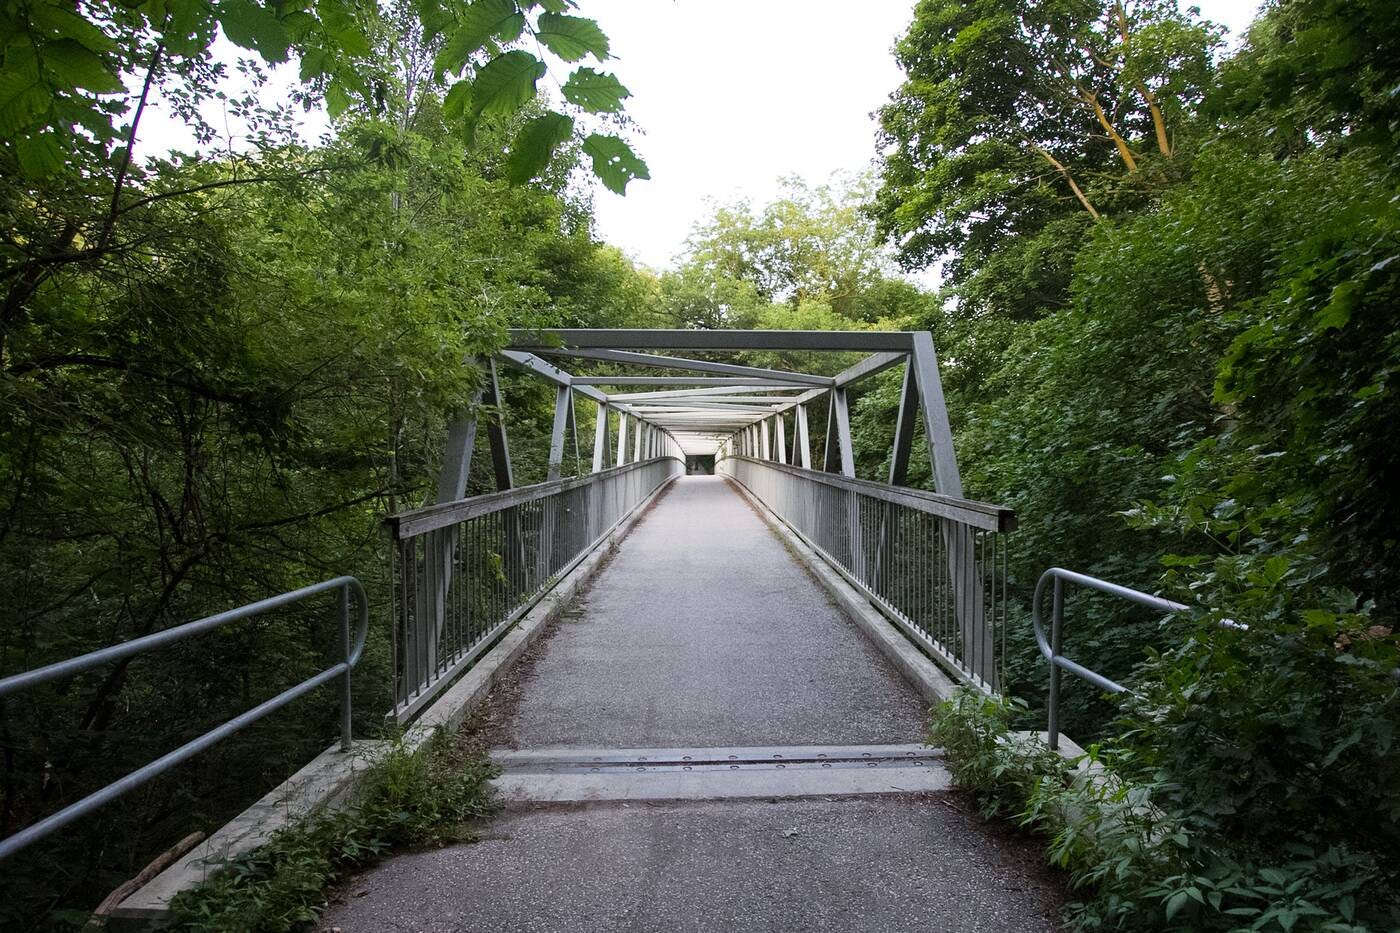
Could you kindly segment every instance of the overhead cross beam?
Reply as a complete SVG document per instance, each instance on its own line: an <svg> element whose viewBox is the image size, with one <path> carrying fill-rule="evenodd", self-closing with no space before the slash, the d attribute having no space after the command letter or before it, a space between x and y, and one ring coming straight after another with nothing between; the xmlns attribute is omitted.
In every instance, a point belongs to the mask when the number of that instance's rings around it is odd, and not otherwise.
<svg viewBox="0 0 1400 933"><path fill-rule="evenodd" d="M732 364L614 350L600 349L538 348L535 352L558 356L622 363L653 368L686 370L696 372L751 378L781 379L788 382L810 385L830 386L834 384L833 377L790 372Z"/></svg>
<svg viewBox="0 0 1400 933"><path fill-rule="evenodd" d="M787 378L767 377L744 378L740 377L651 375L574 375L572 384L579 386L711 386L746 387L769 386L776 388L806 388L804 383L794 382Z"/></svg>
<svg viewBox="0 0 1400 933"><path fill-rule="evenodd" d="M610 393L609 398L615 400L625 400L632 401L642 399L688 397L719 396L748 393L774 393L798 390L806 387L800 385L782 386L737 384L733 386L705 387L622 393Z"/></svg>
<svg viewBox="0 0 1400 933"><path fill-rule="evenodd" d="M881 351L910 352L914 332L865 331L726 330L576 329L554 329L541 331L511 330L511 348L550 353L560 347L583 349L698 351L736 351L755 350L876 352Z"/></svg>

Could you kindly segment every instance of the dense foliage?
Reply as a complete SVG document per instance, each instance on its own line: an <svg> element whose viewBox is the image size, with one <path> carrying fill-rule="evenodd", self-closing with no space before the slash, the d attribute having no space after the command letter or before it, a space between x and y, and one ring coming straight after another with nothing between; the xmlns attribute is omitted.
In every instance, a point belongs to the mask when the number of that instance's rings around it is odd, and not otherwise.
<svg viewBox="0 0 1400 933"><path fill-rule="evenodd" d="M0 474L4 475L0 523L0 674L25 670L346 572L369 586L375 623L357 679L357 733L378 732L389 699L382 515L424 501L440 451L444 418L470 401L483 376L472 360L502 344L507 327L556 324L611 326L636 322L653 282L592 236L589 175L618 191L647 171L618 135L626 88L595 67L610 57L606 35L566 4L462 3L60 3L43 0L5 5L0 66ZM0 834L7 834L162 754L324 667L339 652L330 602L306 604L0 703ZM69 923L186 832L218 825L304 764L332 738L336 700L327 689L266 720L5 865L0 890L0 928L27 929ZM542 479L542 444L530 432L547 417L552 395L509 381L507 403L517 407L517 475ZM190 122L198 154L132 151L156 102ZM311 147L297 141L296 105L324 105L333 120L326 139ZM293 58L303 81L290 100L274 101L267 66ZM535 92L547 58L571 66L555 106ZM255 53L231 75L215 36ZM208 124L209 108L222 106L242 129L236 139Z"/></svg>
<svg viewBox="0 0 1400 933"><path fill-rule="evenodd" d="M1042 569L1055 563L1169 595L1198 608L1189 617L1160 621L1099 598L1071 598L1066 653L1136 689L1112 705L1072 678L1066 685L1071 736L1105 739L1105 758L1125 784L1141 788L1168 830L1152 827L1142 839L1188 839L1147 856L1068 844L1034 792L1009 795L1051 831L1087 889L1072 918L1082 925L1153 929L1393 929L1400 841L1397 650L1396 501L1400 270L1396 25L1393 4L1362 2L1281 2L1266 9L1236 52L1221 53L1215 28L1171 4L1034 4L925 0L896 52L909 78L882 114L888 154L872 215L910 265L943 258L949 299L921 321L937 333L968 494L1017 508L1014 576L1024 599ZM1043 723L1044 672L1022 618L1012 629L1009 685L1033 705L1013 718L1022 729Z"/></svg>
<svg viewBox="0 0 1400 933"><path fill-rule="evenodd" d="M1050 862L1065 870L1080 898L1069 905L1066 917L1073 928L1206 931L1322 929L1339 933L1394 929L1400 918L1400 906L1382 895L1389 881L1365 849L1340 841L1318 846L1311 838L1288 839L1272 850L1223 841L1217 828L1173 805L1179 789L1159 774L1155 779L1135 766L1130 750L1099 749L1073 763L1011 724L1025 713L1025 704L964 690L935 710L930 739L945 750L956 784L970 790L987 816L1010 817L1045 837ZM1134 780L1124 780L1123 771L1134 772Z"/></svg>

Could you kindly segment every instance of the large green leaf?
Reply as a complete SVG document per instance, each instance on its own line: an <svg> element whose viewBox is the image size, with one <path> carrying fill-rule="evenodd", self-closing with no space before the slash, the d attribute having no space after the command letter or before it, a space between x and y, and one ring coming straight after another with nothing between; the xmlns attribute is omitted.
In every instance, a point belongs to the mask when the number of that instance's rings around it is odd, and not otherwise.
<svg viewBox="0 0 1400 933"><path fill-rule="evenodd" d="M45 66L58 78L67 85L100 93L117 93L125 91L125 87L118 77L107 68L102 58L77 41L69 38L44 44L41 52Z"/></svg>
<svg viewBox="0 0 1400 933"><path fill-rule="evenodd" d="M326 33L338 50L351 57L362 57L369 56L371 51L371 43L359 18L352 0L318 0L316 7L317 14Z"/></svg>
<svg viewBox="0 0 1400 933"><path fill-rule="evenodd" d="M557 56L566 61L574 62L592 53L600 62L609 56L609 40L594 20L550 12L540 14L536 31L537 38Z"/></svg>
<svg viewBox="0 0 1400 933"><path fill-rule="evenodd" d="M337 76L327 83L325 90L324 97L327 113L332 119L336 119L350 108L353 103L353 97L342 81Z"/></svg>
<svg viewBox="0 0 1400 933"><path fill-rule="evenodd" d="M61 38L73 39L91 51L99 53L116 51L116 43L94 24L63 4L53 3L35 3L27 7L26 12L34 25L51 31Z"/></svg>
<svg viewBox="0 0 1400 933"><path fill-rule="evenodd" d="M571 103L593 113L609 113L622 111L624 99L632 95L613 75L598 72L588 67L581 67L574 71L562 88L563 97Z"/></svg>
<svg viewBox="0 0 1400 933"><path fill-rule="evenodd" d="M229 40L240 47L255 50L268 62L278 63L287 60L290 43L290 38L277 16L272 10L252 0L221 0L217 8L217 18Z"/></svg>
<svg viewBox="0 0 1400 933"><path fill-rule="evenodd" d="M309 82L326 73L331 63L330 59L323 48L308 48L302 53L299 71L300 81Z"/></svg>
<svg viewBox="0 0 1400 933"><path fill-rule="evenodd" d="M16 154L22 170L30 177L42 178L53 174L63 167L63 150L58 144L52 133L37 133L18 137L14 142Z"/></svg>
<svg viewBox="0 0 1400 933"><path fill-rule="evenodd" d="M443 110L444 116L450 119L460 119L466 116L471 105L472 95L471 81L461 80L451 86L444 97L443 104Z"/></svg>
<svg viewBox="0 0 1400 933"><path fill-rule="evenodd" d="M205 0L166 0L165 7L167 18L163 36L167 51L172 55L183 56L195 56L203 52L213 40L214 25L213 6Z"/></svg>
<svg viewBox="0 0 1400 933"><path fill-rule="evenodd" d="M529 121L517 135L506 163L507 179L514 185L525 184L545 169L557 148L572 134L574 123L573 118L554 112L550 112Z"/></svg>
<svg viewBox="0 0 1400 933"><path fill-rule="evenodd" d="M48 91L35 75L10 71L0 73L0 137L11 137L30 126L38 115L46 110L52 101Z"/></svg>
<svg viewBox="0 0 1400 933"><path fill-rule="evenodd" d="M477 74L472 87L473 112L478 115L485 113L507 115L512 114L536 95L538 81L547 71L546 65L534 56L521 50L512 50L491 60Z"/></svg>
<svg viewBox="0 0 1400 933"><path fill-rule="evenodd" d="M457 73L466 65L471 55L484 47L488 40L495 38L507 43L519 37L524 25L524 18L512 0L476 0L464 10L457 27L450 35L434 63L441 72Z"/></svg>
<svg viewBox="0 0 1400 933"><path fill-rule="evenodd" d="M650 178L646 163L635 155L628 144L617 137L594 133L585 140L583 150L591 158L594 172L607 188L619 194L625 194L628 183L635 179L645 180Z"/></svg>

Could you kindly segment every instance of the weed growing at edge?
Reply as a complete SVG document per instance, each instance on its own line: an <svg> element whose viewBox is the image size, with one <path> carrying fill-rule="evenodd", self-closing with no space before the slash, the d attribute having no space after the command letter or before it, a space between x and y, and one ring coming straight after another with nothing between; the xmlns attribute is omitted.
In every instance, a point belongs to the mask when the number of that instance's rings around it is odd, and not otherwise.
<svg viewBox="0 0 1400 933"><path fill-rule="evenodd" d="M276 835L269 843L233 861L195 889L181 894L173 901L166 929L212 933L236 930L252 933L281 933L314 922L325 905L326 889L397 849L436 846L475 840L472 823L493 813L496 804L488 781L495 771L487 758L457 749L448 737L439 734L417 753L397 743L370 771L351 810L318 813Z"/></svg>

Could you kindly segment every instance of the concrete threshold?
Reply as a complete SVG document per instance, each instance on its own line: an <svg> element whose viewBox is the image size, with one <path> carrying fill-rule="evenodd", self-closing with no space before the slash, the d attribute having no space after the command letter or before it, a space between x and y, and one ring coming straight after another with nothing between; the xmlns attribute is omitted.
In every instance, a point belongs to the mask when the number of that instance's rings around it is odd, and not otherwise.
<svg viewBox="0 0 1400 933"><path fill-rule="evenodd" d="M492 758L504 771L493 783L509 809L545 804L576 804L596 802L667 801L862 796L941 792L950 789L950 779L938 750L918 745L874 745L870 746L785 746L750 748L596 749L567 748L493 751Z"/></svg>

